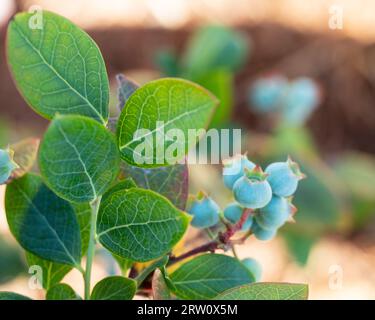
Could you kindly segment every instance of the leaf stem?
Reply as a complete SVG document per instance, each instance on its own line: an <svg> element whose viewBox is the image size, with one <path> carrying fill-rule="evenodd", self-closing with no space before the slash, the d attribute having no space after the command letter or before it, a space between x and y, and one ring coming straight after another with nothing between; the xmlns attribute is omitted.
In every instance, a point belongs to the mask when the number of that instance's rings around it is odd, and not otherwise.
<svg viewBox="0 0 375 320"><path fill-rule="evenodd" d="M98 197L92 202L90 204L92 212L91 211L90 232L89 245L88 247L86 263L86 267L84 275L84 296L86 300L90 300L91 280L91 275L93 260L95 255L96 237L96 228L97 216L100 204L101 198L102 197Z"/></svg>
<svg viewBox="0 0 375 320"><path fill-rule="evenodd" d="M226 225L226 231L219 233L216 239L209 242L193 249L177 257L173 256L170 257L168 265L171 265L182 260L197 254L205 252L215 252L216 249L228 246L228 244L232 246L232 242L231 238L236 232L241 230L244 224L250 215L253 214L253 210L245 208L243 211L242 215L237 223L233 225ZM240 239L243 243L246 239L251 233L247 232L245 236Z"/></svg>

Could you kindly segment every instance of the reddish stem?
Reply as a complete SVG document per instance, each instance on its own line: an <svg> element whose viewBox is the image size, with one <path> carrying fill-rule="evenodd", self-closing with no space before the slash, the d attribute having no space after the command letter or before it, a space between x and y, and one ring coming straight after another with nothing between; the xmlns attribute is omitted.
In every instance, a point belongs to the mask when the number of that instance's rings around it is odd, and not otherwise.
<svg viewBox="0 0 375 320"><path fill-rule="evenodd" d="M214 251L220 247L218 246L231 244L231 238L236 232L241 230L244 224L248 218L253 212L253 210L245 208L239 220L236 224L232 225L226 226L226 231L219 233L218 238L200 246L193 249L177 257L173 256L170 257L168 265L170 265L192 256L200 253L207 252L216 252ZM245 237L240 239L244 240L243 241L247 239Z"/></svg>

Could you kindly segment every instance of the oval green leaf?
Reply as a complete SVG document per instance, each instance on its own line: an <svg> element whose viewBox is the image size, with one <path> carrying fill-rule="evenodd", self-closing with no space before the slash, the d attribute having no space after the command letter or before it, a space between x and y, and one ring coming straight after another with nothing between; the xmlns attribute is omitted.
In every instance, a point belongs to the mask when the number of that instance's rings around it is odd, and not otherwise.
<svg viewBox="0 0 375 320"><path fill-rule="evenodd" d="M241 285L251 283L255 281L254 277L250 272L239 260L225 255L217 254L203 254L185 263L170 275L169 279L172 282L171 289L178 297L185 299L191 299L195 300L202 299L212 299L220 293L231 288Z"/></svg>
<svg viewBox="0 0 375 320"><path fill-rule="evenodd" d="M189 139L188 129L197 130L207 128L214 111L219 101L208 91L202 87L189 81L175 78L165 78L150 82L136 90L128 99L118 121L117 134L121 157L130 164L142 167L157 167L174 164L183 159L189 148L195 145L198 139ZM184 136L177 139L170 131L177 129ZM163 132L165 136L170 135L169 139L161 137ZM177 156L172 150L180 150Z"/></svg>
<svg viewBox="0 0 375 320"><path fill-rule="evenodd" d="M41 283L44 289L48 290L53 286L59 283L65 276L67 274L72 270L72 266L52 262L41 258L33 254L26 252L26 257L29 267L33 267L37 266L37 267L41 268L42 272L40 279L37 280ZM38 275L37 273L34 275Z"/></svg>
<svg viewBox="0 0 375 320"><path fill-rule="evenodd" d="M81 298L69 285L65 284L57 284L48 290L46 294L46 300L81 300Z"/></svg>
<svg viewBox="0 0 375 320"><path fill-rule="evenodd" d="M116 144L113 135L97 122L87 117L67 115L56 117L50 125L41 143L39 155L39 164L41 173L49 187L57 194L64 199L74 202L89 202L101 195L109 188L112 182L117 176L119 169L119 158Z"/></svg>
<svg viewBox="0 0 375 320"><path fill-rule="evenodd" d="M139 262L143 262L155 259L167 254L182 237L186 230L190 219L186 214L173 206L170 201L153 191L136 188L124 190L116 192L105 198L100 207L97 222L97 227L98 237L101 244L114 254L124 258Z"/></svg>
<svg viewBox="0 0 375 320"><path fill-rule="evenodd" d="M5 197L5 205L7 220L12 233L23 248L28 251L44 259L51 261L74 266L78 266L81 258L81 243L79 226L75 214L74 210L70 203L60 198L55 194L43 183L41 178L33 174L26 174L25 176L10 183L7 187Z"/></svg>
<svg viewBox="0 0 375 320"><path fill-rule="evenodd" d="M109 82L103 58L96 44L86 33L66 19L56 14L43 10L40 28L30 28L29 23L33 17L33 13L21 13L16 15L9 24L7 35L7 53L10 69L20 92L31 107L38 113L48 119L52 119L56 113L65 114L79 114L94 118L104 124L108 121Z"/></svg>
<svg viewBox="0 0 375 320"><path fill-rule="evenodd" d="M126 278L119 276L111 276L113 277L108 277L102 280L96 284L92 292L91 300L131 300L136 293L137 285L136 281L132 280L133 279Z"/></svg>
<svg viewBox="0 0 375 320"><path fill-rule="evenodd" d="M228 290L215 297L215 300L306 300L308 297L308 286L304 284L276 283L255 283L253 284L245 285L236 287Z"/></svg>

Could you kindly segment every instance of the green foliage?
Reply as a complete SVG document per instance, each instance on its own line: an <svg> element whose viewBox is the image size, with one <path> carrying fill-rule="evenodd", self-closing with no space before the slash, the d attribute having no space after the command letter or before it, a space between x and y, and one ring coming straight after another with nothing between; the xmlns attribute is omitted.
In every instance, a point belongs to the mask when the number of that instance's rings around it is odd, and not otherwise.
<svg viewBox="0 0 375 320"><path fill-rule="evenodd" d="M42 268L41 279L38 279L41 284L42 284L43 288L47 290L59 283L65 276L67 274L72 270L72 266L56 263L40 258L32 253L26 252L26 257L29 267L36 266Z"/></svg>
<svg viewBox="0 0 375 320"><path fill-rule="evenodd" d="M178 208L185 210L188 194L188 167L186 163L184 164L178 164L166 167L152 168L145 169L125 164L123 166L124 175L132 178L139 187L152 190L166 197Z"/></svg>
<svg viewBox="0 0 375 320"><path fill-rule="evenodd" d="M220 293L228 289L255 281L254 277L250 272L241 262L234 258L228 256L217 254L205 254L192 259L184 264L170 275L170 289L179 297L185 299L211 299L215 297Z"/></svg>
<svg viewBox="0 0 375 320"><path fill-rule="evenodd" d="M108 277L102 280L96 284L93 290L91 297L92 300L131 300L135 294L137 288L137 284L134 280L118 276L111 276L113 277Z"/></svg>
<svg viewBox="0 0 375 320"><path fill-rule="evenodd" d="M275 283L255 283L253 284L245 285L229 289L215 297L216 300L306 300L308 297L308 289L307 285L301 284Z"/></svg>
<svg viewBox="0 0 375 320"><path fill-rule="evenodd" d="M209 122L218 103L217 99L205 89L187 80L168 78L153 81L141 87L133 93L127 101L118 121L117 132L118 143L122 159L133 165L145 167L158 167L178 163L189 149L196 144L196 140L188 142L188 129L196 129L207 128ZM174 129L179 129L185 135L183 141L169 141L157 138L160 132L167 132ZM152 146L150 153L146 153L139 145L140 141ZM181 151L177 158L173 152L176 148ZM142 158L143 164L136 160L135 156ZM168 156L168 146L171 146L170 154ZM166 150L160 155L160 150Z"/></svg>
<svg viewBox="0 0 375 320"><path fill-rule="evenodd" d="M155 269L160 268L164 268L168 261L168 257L166 256L160 259L155 261L145 268L136 278L138 285L139 286Z"/></svg>
<svg viewBox="0 0 375 320"><path fill-rule="evenodd" d="M10 292L0 292L0 301L3 300L31 300L31 299L27 297L16 293Z"/></svg>
<svg viewBox="0 0 375 320"><path fill-rule="evenodd" d="M348 197L350 201L352 216L352 226L354 229L358 229L367 225L374 218L375 210L375 161L374 157L360 153L351 152L342 155L335 163L335 171L341 181L349 193Z"/></svg>
<svg viewBox="0 0 375 320"><path fill-rule="evenodd" d="M46 294L46 299L49 300L81 300L81 299L70 286L66 284L60 283L61 284L57 284L49 289L48 290Z"/></svg>
<svg viewBox="0 0 375 320"><path fill-rule="evenodd" d="M235 71L244 64L248 51L248 44L244 39L243 35L228 28L221 26L207 26L209 27L204 27L196 32L191 39L186 52L183 58L183 64L185 68L187 77L191 79L194 79L212 70L219 69L226 69L231 71Z"/></svg>
<svg viewBox="0 0 375 320"><path fill-rule="evenodd" d="M21 178L13 181L6 189L5 202L6 214L11 232L24 249L47 260L70 265L75 266L79 265L81 257L81 243L79 225L73 207L66 201L55 195L43 182L39 176L32 174L27 174Z"/></svg>
<svg viewBox="0 0 375 320"><path fill-rule="evenodd" d="M95 199L106 191L117 176L119 169L119 159L116 144L112 134L97 122L88 118L80 116L67 115L55 117L44 136L40 146L39 159L39 164L42 176L51 189L62 198L74 202L88 202Z"/></svg>
<svg viewBox="0 0 375 320"><path fill-rule="evenodd" d="M185 232L188 224L189 218L182 212L176 208L165 198L152 191L136 188L124 190L116 192L105 198L100 207L98 215L97 230L99 240L103 246L116 255L128 259L136 261L149 261L168 253L172 248L181 238Z"/></svg>
<svg viewBox="0 0 375 320"><path fill-rule="evenodd" d="M9 65L19 91L34 110L51 121L38 150L38 164L41 176L29 172L33 167L40 139L28 139L10 147L15 153L14 157L19 166L14 172L5 172L7 185L5 199L6 215L11 232L26 252L28 266L39 266L42 272L32 269L43 285L48 300L80 300L80 296L68 285L60 282L74 267L82 274L84 281L84 298L88 300L131 300L138 290L144 290L152 281L152 292L155 299L170 299L172 293L182 299L212 299L232 288L250 284L256 280L252 272L236 258L219 254L203 254L193 258L168 275L169 266L198 254L233 247L232 236L242 229L241 221L247 219L252 209L243 210L236 224L220 221L221 213L218 205L215 223L218 231L209 243L176 257L176 247L184 235L191 219L185 212L188 193L188 167L180 162L199 139L209 125L219 101L209 91L191 81L174 78L155 80L140 87L124 76L117 76L120 118L113 117L108 124L108 79L103 59L97 46L87 34L64 18L44 10L41 30L29 28L30 13L17 14L9 23L7 51ZM223 107L214 119L215 126L225 121L231 113L233 72L244 63L248 45L241 35L223 27L211 27L202 30L194 37L181 67L173 57L164 60L165 64L175 68L169 72L180 73L218 93ZM91 275L97 242L110 251L119 264L124 277L112 276L99 281L91 292ZM296 286L266 288L254 293L253 288L245 294L261 297L297 297ZM0 292L0 300L23 300L28 298L15 293ZM195 129L200 134L189 140L189 131ZM152 144L151 155L140 147ZM183 140L177 134L172 129L184 134ZM116 127L117 140L111 132ZM147 160L138 162L137 155ZM141 267L139 263L151 261ZM121 158L126 162L121 167Z"/></svg>
<svg viewBox="0 0 375 320"><path fill-rule="evenodd" d="M41 29L33 29L28 26L32 13L21 13L16 15L9 24L7 36L7 53L9 65L18 87L24 98L35 111L48 119L52 119L56 113L65 114L79 114L94 118L104 124L108 117L109 85L104 62L100 52L93 40L83 31L63 17L47 11L43 11L43 25Z"/></svg>

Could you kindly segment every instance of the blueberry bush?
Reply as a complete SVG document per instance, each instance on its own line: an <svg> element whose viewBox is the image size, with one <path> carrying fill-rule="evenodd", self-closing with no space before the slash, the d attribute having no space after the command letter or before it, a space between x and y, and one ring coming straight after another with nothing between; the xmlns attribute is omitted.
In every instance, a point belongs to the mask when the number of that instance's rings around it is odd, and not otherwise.
<svg viewBox="0 0 375 320"><path fill-rule="evenodd" d="M7 54L9 66L19 91L32 109L50 122L42 139L29 138L0 151L0 182L6 185L5 204L6 216L11 233L24 250L30 267L39 267L39 280L45 291L45 299L58 300L127 300L145 292L157 299L307 299L308 287L302 284L260 282L262 272L259 263L250 257L244 260L222 253L232 250L253 235L260 240L270 240L285 223L292 222L296 210L291 201L303 176L296 162L289 158L284 162L270 163L264 171L244 155L239 155L225 161L223 168L223 182L233 193L233 201L223 211L210 196L202 192L188 201L188 167L183 157L172 164L159 157L158 150L167 150L171 141L157 141L143 163L136 162L133 157L138 151L134 133L142 127L152 134L158 132L157 122L163 121L165 129L178 129L184 133L191 129L207 128L219 102L209 91L190 81L177 78L164 78L139 86L123 76L119 77L119 115L109 116L109 83L104 61L97 45L85 32L61 16L44 11L42 29L29 28L30 13L18 13L9 24L7 38ZM98 247L111 253L121 269L121 275L108 276L94 285L91 280L93 263ZM189 226L209 231L212 240L195 248L178 253L175 249L181 242ZM78 293L62 280L74 268L82 274L85 292ZM17 293L0 292L0 299L30 299ZM185 153L196 145L187 142L181 146ZM197 59L197 53L190 53L190 59Z"/></svg>

